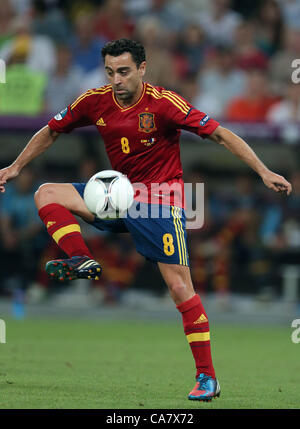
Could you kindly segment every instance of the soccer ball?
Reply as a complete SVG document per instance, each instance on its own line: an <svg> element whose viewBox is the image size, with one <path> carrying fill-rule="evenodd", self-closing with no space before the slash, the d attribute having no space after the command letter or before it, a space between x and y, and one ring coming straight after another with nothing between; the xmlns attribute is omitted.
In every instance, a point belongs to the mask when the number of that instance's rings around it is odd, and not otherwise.
<svg viewBox="0 0 300 429"><path fill-rule="evenodd" d="M89 211L101 219L114 219L123 216L133 203L134 197L134 191L131 183L127 177L118 171L110 170L105 170L97 173L89 179L85 187L84 194L84 200Z"/></svg>

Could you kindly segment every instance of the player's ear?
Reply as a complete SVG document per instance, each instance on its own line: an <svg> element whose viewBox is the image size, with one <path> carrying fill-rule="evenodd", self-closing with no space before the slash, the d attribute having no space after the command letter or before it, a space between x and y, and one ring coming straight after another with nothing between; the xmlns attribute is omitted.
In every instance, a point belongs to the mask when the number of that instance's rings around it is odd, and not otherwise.
<svg viewBox="0 0 300 429"><path fill-rule="evenodd" d="M139 68L139 72L141 78L142 77L145 75L146 69L146 61L144 61L140 64Z"/></svg>

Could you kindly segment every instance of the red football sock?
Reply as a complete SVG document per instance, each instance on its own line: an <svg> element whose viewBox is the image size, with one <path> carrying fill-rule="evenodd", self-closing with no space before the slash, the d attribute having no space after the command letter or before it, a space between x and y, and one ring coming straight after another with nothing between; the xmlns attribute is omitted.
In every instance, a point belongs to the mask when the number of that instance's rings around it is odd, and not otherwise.
<svg viewBox="0 0 300 429"><path fill-rule="evenodd" d="M55 203L51 203L41 208L38 213L46 227L48 232L56 242L61 249L70 257L77 256L87 256L93 259L91 254L82 237L80 227L75 217L71 213L71 212L61 205Z"/></svg>
<svg viewBox="0 0 300 429"><path fill-rule="evenodd" d="M210 336L208 319L201 301L200 296L196 294L188 300L176 306L179 311L181 312L184 326L184 331L191 348L195 361L197 371L195 376L197 377L202 373L204 373L215 378L215 373L212 361L210 343Z"/></svg>

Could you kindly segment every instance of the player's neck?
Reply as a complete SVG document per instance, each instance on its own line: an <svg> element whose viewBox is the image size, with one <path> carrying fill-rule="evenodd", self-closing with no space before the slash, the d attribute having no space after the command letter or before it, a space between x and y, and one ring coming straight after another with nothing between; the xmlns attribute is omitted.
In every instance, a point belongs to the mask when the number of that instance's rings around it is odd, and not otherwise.
<svg viewBox="0 0 300 429"><path fill-rule="evenodd" d="M130 99L123 100L119 99L116 95L116 98L120 106L124 108L129 107L135 104L140 98L143 92L144 86L143 82L141 82L137 90L134 94Z"/></svg>

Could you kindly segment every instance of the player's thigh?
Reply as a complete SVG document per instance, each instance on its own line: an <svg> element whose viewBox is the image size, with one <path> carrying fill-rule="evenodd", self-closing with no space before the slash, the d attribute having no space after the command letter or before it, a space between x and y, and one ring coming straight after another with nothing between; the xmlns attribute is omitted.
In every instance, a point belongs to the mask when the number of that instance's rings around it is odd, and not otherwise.
<svg viewBox="0 0 300 429"><path fill-rule="evenodd" d="M174 301L177 305L191 298L195 293L191 277L190 268L187 266L176 264L170 264L158 262L158 267L160 271L162 276L168 287L171 295Z"/></svg>
<svg viewBox="0 0 300 429"><path fill-rule="evenodd" d="M73 213L81 217L91 223L94 219L94 215L90 213L86 206L82 197L71 183L47 183L42 185L41 185L35 194L35 200L37 208L40 209L46 205L53 203L60 204Z"/></svg>

